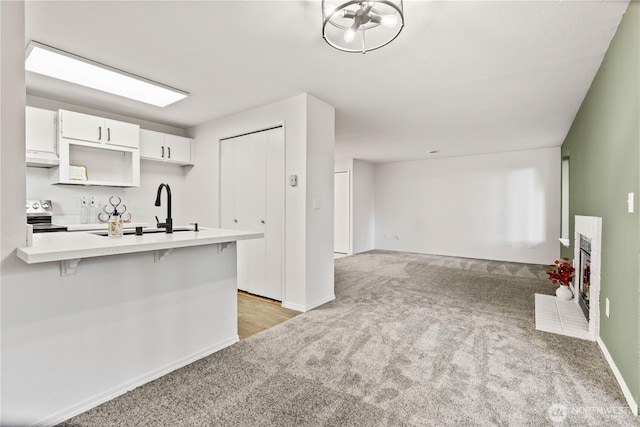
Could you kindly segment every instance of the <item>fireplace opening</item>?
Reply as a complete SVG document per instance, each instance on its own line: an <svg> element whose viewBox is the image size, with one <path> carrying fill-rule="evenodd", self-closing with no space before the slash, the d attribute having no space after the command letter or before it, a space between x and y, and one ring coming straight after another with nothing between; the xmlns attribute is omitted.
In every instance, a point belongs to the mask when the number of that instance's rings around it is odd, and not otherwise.
<svg viewBox="0 0 640 427"><path fill-rule="evenodd" d="M580 234L580 255L579 259L578 292L579 304L587 320L589 320L590 296L591 256L591 240Z"/></svg>

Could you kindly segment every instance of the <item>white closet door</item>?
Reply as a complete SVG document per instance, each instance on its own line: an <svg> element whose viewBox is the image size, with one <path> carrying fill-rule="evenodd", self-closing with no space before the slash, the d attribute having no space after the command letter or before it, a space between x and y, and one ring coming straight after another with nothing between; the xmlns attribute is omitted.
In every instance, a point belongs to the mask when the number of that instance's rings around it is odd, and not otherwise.
<svg viewBox="0 0 640 427"><path fill-rule="evenodd" d="M262 132L248 135L234 139L235 143L235 179L236 209L237 228L242 230L257 231L264 231L266 196L265 182L266 178L266 136Z"/></svg>
<svg viewBox="0 0 640 427"><path fill-rule="evenodd" d="M265 238L237 241L238 289L277 300L283 300L284 272L284 202L286 183L285 175L284 132L282 127L229 139L221 141L220 192L221 207L220 211L222 227L240 230L259 231L265 233Z"/></svg>
<svg viewBox="0 0 640 427"><path fill-rule="evenodd" d="M334 252L339 253L346 254L350 253L350 175L348 171L334 172Z"/></svg>
<svg viewBox="0 0 640 427"><path fill-rule="evenodd" d="M265 247L266 263L264 296L281 301L283 297L284 221L284 192L286 185L284 155L284 133L283 128L277 128L265 132L266 142L266 187L267 201L266 210Z"/></svg>
<svg viewBox="0 0 640 427"><path fill-rule="evenodd" d="M235 212L236 228L240 230L257 231L264 232L266 219L266 190L265 186L266 174L266 138L264 133L256 133L233 139L235 143L234 171L235 179ZM238 283L240 289L259 295L264 295L266 259L265 248L265 238L241 241L237 242L238 260Z"/></svg>

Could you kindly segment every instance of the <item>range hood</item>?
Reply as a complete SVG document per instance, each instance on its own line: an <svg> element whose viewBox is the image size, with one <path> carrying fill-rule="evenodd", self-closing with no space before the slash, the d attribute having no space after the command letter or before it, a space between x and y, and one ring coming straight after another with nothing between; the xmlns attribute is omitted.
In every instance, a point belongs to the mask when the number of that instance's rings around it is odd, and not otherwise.
<svg viewBox="0 0 640 427"><path fill-rule="evenodd" d="M26 165L34 167L54 167L59 165L59 159L57 155L53 153L47 152L26 150Z"/></svg>

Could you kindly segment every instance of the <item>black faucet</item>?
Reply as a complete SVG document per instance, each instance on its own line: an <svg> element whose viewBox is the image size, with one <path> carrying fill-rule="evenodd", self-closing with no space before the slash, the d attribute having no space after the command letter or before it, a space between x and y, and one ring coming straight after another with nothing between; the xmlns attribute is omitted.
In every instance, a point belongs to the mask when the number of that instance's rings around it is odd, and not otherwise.
<svg viewBox="0 0 640 427"><path fill-rule="evenodd" d="M166 228L166 233L170 234L173 233L173 220L171 216L171 192L170 188L168 184L162 183L158 188L157 192L157 196L155 202L155 206L161 206L161 192L163 187L166 188L167 196L167 217L165 223L160 223L156 215L157 227L160 228Z"/></svg>

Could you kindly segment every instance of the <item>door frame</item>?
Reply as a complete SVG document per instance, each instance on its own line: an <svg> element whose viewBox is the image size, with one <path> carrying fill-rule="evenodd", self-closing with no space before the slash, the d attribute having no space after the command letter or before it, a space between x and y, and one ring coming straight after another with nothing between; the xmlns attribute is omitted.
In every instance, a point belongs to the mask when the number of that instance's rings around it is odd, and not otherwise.
<svg viewBox="0 0 640 427"><path fill-rule="evenodd" d="M335 187L335 173L347 173L348 179L349 202L348 205L349 209L348 218L348 248L347 255L353 255L353 226L352 222L353 214L353 201L352 184L351 173L350 169L341 169L339 170L334 170L334 189ZM334 194L334 231L335 229L335 192ZM334 244L334 254L339 252L335 252L335 241Z"/></svg>

